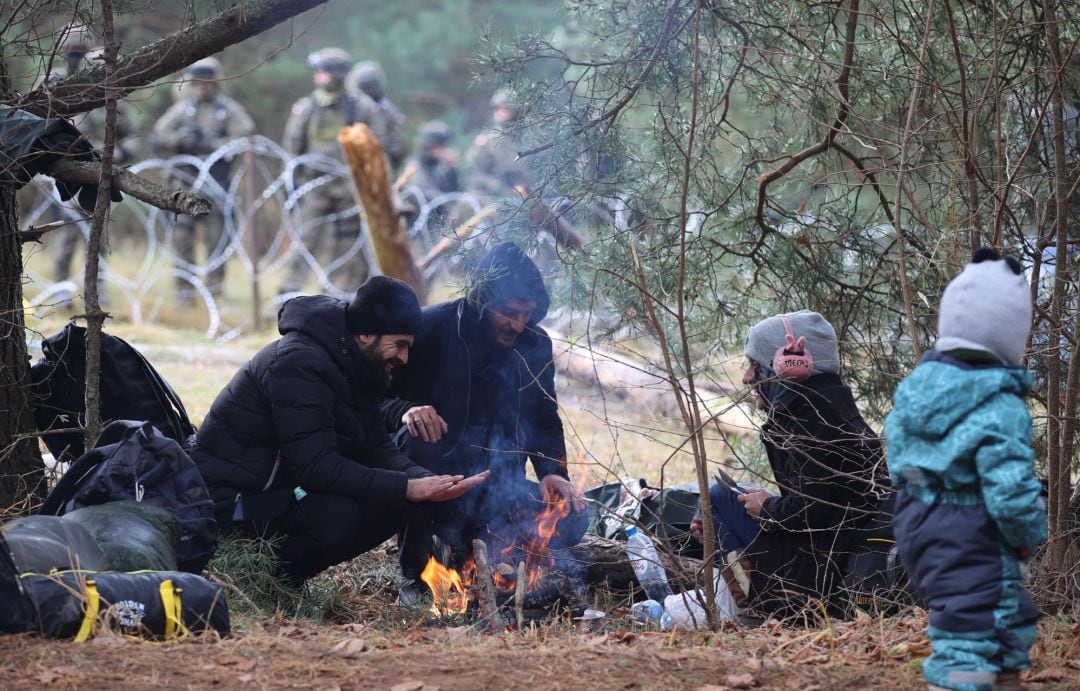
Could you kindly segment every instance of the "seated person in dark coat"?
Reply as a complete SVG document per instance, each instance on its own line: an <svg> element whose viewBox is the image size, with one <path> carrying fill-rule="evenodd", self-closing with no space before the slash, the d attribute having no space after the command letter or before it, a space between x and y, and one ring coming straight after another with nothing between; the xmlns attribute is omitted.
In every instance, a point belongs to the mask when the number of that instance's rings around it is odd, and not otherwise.
<svg viewBox="0 0 1080 691"><path fill-rule="evenodd" d="M412 460L434 472L468 476L490 470L491 476L479 491L440 505L428 505L411 517L402 540L401 568L406 579L400 602L411 605L427 589L416 580L433 552L432 534L438 537L459 564L471 553L471 540L481 536L490 543L498 560L501 549L530 540L539 513L555 500L565 500L568 513L559 523L551 547L558 550L579 542L587 526L583 503L568 479L565 444L554 387L554 367L551 340L538 324L548 312L549 297L538 269L516 244L504 243L493 248L475 267L466 297L424 308L424 325L415 342L411 362L395 374L391 398L382 404L389 425L398 431L398 440ZM540 483L526 479L526 459L530 460Z"/></svg>
<svg viewBox="0 0 1080 691"><path fill-rule="evenodd" d="M423 318L414 291L402 282L377 275L360 287L352 303L319 295L294 298L283 305L278 316L280 338L259 351L235 376L214 402L198 434L192 456L207 483L222 530L249 536L283 536L279 554L282 578L293 585L381 544L400 530L407 503L454 500L483 481L484 476L435 475L409 460L393 445L384 427L377 403L389 386L391 370L408 362L410 348Z"/></svg>
<svg viewBox="0 0 1080 691"><path fill-rule="evenodd" d="M780 495L761 489L732 488L719 483L710 490L711 509L721 554L737 553L740 565L749 571L750 593L732 593L747 596L751 609L761 614L794 615L815 600L824 601L831 615L842 613L841 576L855 532L869 522L890 486L880 440L861 417L850 389L841 382L838 342L833 326L817 312L802 311L770 317L755 324L749 331L745 347L748 365L742 381L752 388L758 409L767 415L760 435ZM701 524L697 518L692 529L700 538ZM736 584L725 567L724 572L730 587Z"/></svg>

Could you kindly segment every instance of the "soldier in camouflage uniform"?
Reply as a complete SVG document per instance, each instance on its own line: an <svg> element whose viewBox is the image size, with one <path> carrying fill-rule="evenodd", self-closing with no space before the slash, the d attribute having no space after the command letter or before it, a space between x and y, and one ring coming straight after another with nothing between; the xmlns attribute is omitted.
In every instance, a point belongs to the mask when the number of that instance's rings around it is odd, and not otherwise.
<svg viewBox="0 0 1080 691"><path fill-rule="evenodd" d="M64 62L50 68L38 85L46 87L72 75L102 53L101 49L89 50L89 44L93 37L85 27L72 27L67 30L62 47ZM132 163L136 157L138 147L137 132L129 104L122 100L116 103L117 120L115 132L114 164L122 166ZM75 253L84 235L76 223L61 227L53 232L51 239L57 246L53 261L53 275L56 282L69 280ZM99 108L73 118L73 123L95 148L100 148L105 140L105 108ZM71 305L71 296L67 294L58 294L59 302L68 309ZM49 215L51 221L63 220L54 208ZM104 286L98 285L98 295L105 302ZM98 276L103 276L104 272L100 271Z"/></svg>
<svg viewBox="0 0 1080 691"><path fill-rule="evenodd" d="M448 147L451 137L451 129L443 121L430 121L421 125L417 139L418 154L409 161L407 165L416 169L410 183L419 188L427 202L445 193L460 191L457 160L454 151ZM444 226L450 218L445 204L433 212L429 218L430 227Z"/></svg>
<svg viewBox="0 0 1080 691"><path fill-rule="evenodd" d="M497 202L503 199L515 198L514 187L521 185L528 191L533 191L533 178L521 161L517 159L518 151L524 148L511 131L514 122L519 114L513 92L508 89L501 89L492 96L490 103L494 128L477 136L466 156L468 176L468 189L485 202Z"/></svg>
<svg viewBox="0 0 1080 691"><path fill-rule="evenodd" d="M383 150L393 171L399 171L407 153L407 147L405 117L393 102L385 96L385 76L379 63L372 61L364 61L356 64L349 73L346 83L350 90L362 93L369 97L375 106L373 121L370 125Z"/></svg>
<svg viewBox="0 0 1080 691"><path fill-rule="evenodd" d="M295 102L285 129L283 147L294 156L316 153L341 161L343 157L336 137L341 128L360 122L372 127L376 106L365 94L345 90L345 80L352 63L350 55L339 48L324 48L308 56L308 64L314 71L315 91ZM345 255L360 236L362 229L359 216L355 214L339 218L328 227L324 224L312 225L313 219L341 213L356 204L350 177L340 177L323 184L301 197L301 210L304 224L300 237L302 243L318 261L323 262ZM309 266L302 254L296 254L289 266L279 293L300 292L309 273ZM364 282L368 274L367 257L361 252L348 261L342 270L343 276L335 277L335 283L342 286L355 286ZM323 175L320 171L302 167L298 173L297 186Z"/></svg>
<svg viewBox="0 0 1080 691"><path fill-rule="evenodd" d="M206 157L231 140L254 133L254 122L243 107L234 100L220 93L219 81L223 76L222 65L214 58L205 58L190 65L182 74L193 82L183 88L191 94L182 96L157 122L154 129L156 140L165 155L188 155ZM179 215L174 230L174 248L180 267L190 271L196 264L196 218L188 215ZM224 237L224 214L218 203L210 214L197 220L203 225L207 259L224 252L231 238ZM226 266L222 263L207 274L204 280L211 294L218 297L222 293ZM222 157L210 168L210 176L225 189L229 187L231 161ZM199 174L195 166L180 166L171 173L170 182L189 186ZM177 277L177 302L182 306L192 300L194 295L189 282Z"/></svg>
<svg viewBox="0 0 1080 691"><path fill-rule="evenodd" d="M451 133L450 127L441 121L429 121L420 126L417 139L418 154L408 164L417 167L411 183L419 187L429 200L441 194L460 191L457 160L454 151L449 148Z"/></svg>

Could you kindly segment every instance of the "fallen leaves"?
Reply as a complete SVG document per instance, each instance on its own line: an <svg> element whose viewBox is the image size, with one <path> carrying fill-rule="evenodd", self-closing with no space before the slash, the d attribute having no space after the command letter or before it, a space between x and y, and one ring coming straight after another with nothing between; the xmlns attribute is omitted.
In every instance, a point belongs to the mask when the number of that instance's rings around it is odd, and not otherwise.
<svg viewBox="0 0 1080 691"><path fill-rule="evenodd" d="M420 680L407 680L394 685L391 687L391 691L439 691L439 687L434 685L429 685L425 682Z"/></svg>
<svg viewBox="0 0 1080 691"><path fill-rule="evenodd" d="M372 649L367 640L360 638L349 638L339 642L330 649L330 654L346 658L354 658L363 653Z"/></svg>
<svg viewBox="0 0 1080 691"><path fill-rule="evenodd" d="M756 684L755 677L749 673L740 673L738 674L729 674L724 677L724 684L728 687L734 689L746 689L753 688Z"/></svg>

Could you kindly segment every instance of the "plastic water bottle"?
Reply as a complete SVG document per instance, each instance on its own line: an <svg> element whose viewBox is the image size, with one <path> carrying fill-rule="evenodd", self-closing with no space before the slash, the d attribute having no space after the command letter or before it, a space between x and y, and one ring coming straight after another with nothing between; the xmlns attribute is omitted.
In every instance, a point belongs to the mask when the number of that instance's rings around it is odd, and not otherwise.
<svg viewBox="0 0 1080 691"><path fill-rule="evenodd" d="M660 621L665 612L662 604L655 600L650 599L645 601L637 602L630 607L632 618L638 621L647 623L650 622L659 624Z"/></svg>
<svg viewBox="0 0 1080 691"><path fill-rule="evenodd" d="M666 597L673 594L664 568L660 561L659 556L650 538L640 532L634 527L629 527L627 531L627 553L636 577L649 599L662 603Z"/></svg>

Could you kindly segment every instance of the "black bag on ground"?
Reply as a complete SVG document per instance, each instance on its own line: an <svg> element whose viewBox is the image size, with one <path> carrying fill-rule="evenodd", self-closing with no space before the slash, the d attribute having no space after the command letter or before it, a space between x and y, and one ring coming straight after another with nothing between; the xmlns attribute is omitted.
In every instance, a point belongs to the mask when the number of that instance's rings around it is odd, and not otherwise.
<svg viewBox="0 0 1080 691"><path fill-rule="evenodd" d="M86 329L70 322L58 333L44 340L42 344L43 358L31 367L31 379L34 392L40 401L35 410L35 421L46 445L58 462L73 461L85 452L81 429L85 412L85 385ZM103 423L115 420L145 420L155 425L165 436L182 444L195 432L182 403L173 389L139 351L123 340L103 332L101 336L101 366L100 370L101 418ZM70 429L65 433L55 430Z"/></svg>
<svg viewBox="0 0 1080 691"><path fill-rule="evenodd" d="M655 536L672 552L686 556L700 558L703 553L702 546L690 535L690 524L698 508L699 494L689 485L682 485L661 490L649 487L644 480L639 480L642 490L653 490L657 493L631 505L629 515L625 513L626 508L619 510L624 485L618 482L598 486L588 490L583 495L594 504L588 532L609 539L625 539L626 517L638 523Z"/></svg>
<svg viewBox="0 0 1080 691"><path fill-rule="evenodd" d="M181 526L177 563L182 571L200 572L213 554L219 534L209 493L198 469L177 442L162 435L152 423L118 420L106 426L92 450L74 462L45 500L40 513L48 515L62 515L83 507L125 500L142 501L171 511Z"/></svg>
<svg viewBox="0 0 1080 691"><path fill-rule="evenodd" d="M844 591L851 605L871 612L888 614L917 603L905 570L901 564L892 526L893 509L895 494L891 492L879 502L877 513L860 529L856 532L851 544L843 578Z"/></svg>
<svg viewBox="0 0 1080 691"><path fill-rule="evenodd" d="M83 526L56 516L33 515L14 519L0 525L0 550L9 558L15 576L25 573L47 573L54 570L62 571L83 569L88 570L107 570L108 558L88 530Z"/></svg>
<svg viewBox="0 0 1080 691"><path fill-rule="evenodd" d="M83 526L105 554L107 565L103 570L128 572L145 570L160 571L178 571L177 557L180 541L180 527L176 516L170 511L143 501L114 501L109 503L83 507L67 513L60 519Z"/></svg>
<svg viewBox="0 0 1080 691"><path fill-rule="evenodd" d="M195 574L145 571L136 573L75 571L44 575L25 575L19 580L23 593L23 611L29 613L31 620L23 631L34 631L50 637L84 640L92 636L103 626L125 634L158 639L182 637L188 633L212 629L226 635L230 628L228 605L221 586Z"/></svg>

